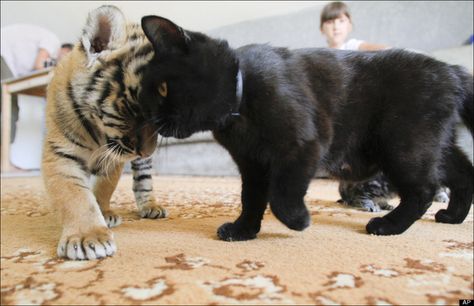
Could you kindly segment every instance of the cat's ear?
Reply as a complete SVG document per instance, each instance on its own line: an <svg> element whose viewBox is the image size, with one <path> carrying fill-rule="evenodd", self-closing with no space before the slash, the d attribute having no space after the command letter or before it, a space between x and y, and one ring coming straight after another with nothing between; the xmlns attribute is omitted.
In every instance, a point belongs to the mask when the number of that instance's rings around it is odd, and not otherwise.
<svg viewBox="0 0 474 306"><path fill-rule="evenodd" d="M101 55L109 51L117 48L123 45L126 40L126 20L121 10L114 6L108 5L104 5L90 12L85 25L81 39L82 44L87 55L89 64L90 65Z"/></svg>
<svg viewBox="0 0 474 306"><path fill-rule="evenodd" d="M189 39L184 30L166 18L155 16L146 16L142 18L141 23L143 30L146 36L152 44L155 52L156 53L162 56L168 54L181 54L187 52L187 43Z"/></svg>

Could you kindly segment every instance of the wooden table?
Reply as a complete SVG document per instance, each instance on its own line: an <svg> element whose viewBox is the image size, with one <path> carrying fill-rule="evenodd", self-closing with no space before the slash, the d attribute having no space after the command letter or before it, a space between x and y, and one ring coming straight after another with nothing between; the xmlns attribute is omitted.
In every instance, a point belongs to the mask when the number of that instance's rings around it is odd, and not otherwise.
<svg viewBox="0 0 474 306"><path fill-rule="evenodd" d="M1 150L1 172L8 172L11 170L10 161L11 119L12 99L12 95L16 95L21 94L42 97L46 97L46 89L53 76L53 68L49 68L37 71L17 78L6 79L1 82L2 92L1 132L2 137Z"/></svg>

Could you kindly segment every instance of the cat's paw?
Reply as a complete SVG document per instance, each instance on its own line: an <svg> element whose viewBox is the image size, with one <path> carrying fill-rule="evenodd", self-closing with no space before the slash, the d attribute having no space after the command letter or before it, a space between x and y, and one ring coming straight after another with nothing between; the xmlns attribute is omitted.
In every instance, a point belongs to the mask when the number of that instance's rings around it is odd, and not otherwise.
<svg viewBox="0 0 474 306"><path fill-rule="evenodd" d="M168 214L167 210L159 205L153 202L145 204L144 203L141 207L140 205L139 213L142 218L156 219L159 218L165 218L169 215Z"/></svg>
<svg viewBox="0 0 474 306"><path fill-rule="evenodd" d="M458 224L462 223L465 220L460 218L459 218L454 215L450 214L447 209L442 209L438 211L435 216L435 221L439 223Z"/></svg>
<svg viewBox="0 0 474 306"><path fill-rule="evenodd" d="M361 210L367 211L370 212L380 212L382 208L373 201L368 199L364 199L366 200L362 200L356 205L361 208Z"/></svg>
<svg viewBox="0 0 474 306"><path fill-rule="evenodd" d="M281 205L276 205L271 202L271 208L274 215L279 220L289 228L297 231L301 231L308 227L311 223L311 219L307 208L303 205L299 207L292 207L288 208Z"/></svg>
<svg viewBox="0 0 474 306"><path fill-rule="evenodd" d="M63 234L57 248L57 255L62 258L66 258L74 260L89 260L98 259L113 255L117 249L114 241L113 234L106 226L102 227L97 227L92 229L85 233L79 232L75 234Z"/></svg>
<svg viewBox="0 0 474 306"><path fill-rule="evenodd" d="M257 232L245 228L234 223L225 223L218 228L217 233L218 237L222 240L227 241L243 241L248 240L255 239L256 237Z"/></svg>
<svg viewBox="0 0 474 306"><path fill-rule="evenodd" d="M369 234L380 235L395 235L400 234L405 230L403 229L402 229L394 223L387 219L383 217L377 217L371 219L366 226L366 230Z"/></svg>
<svg viewBox="0 0 474 306"><path fill-rule="evenodd" d="M338 203L357 208L363 211L372 212L379 212L382 210L392 210L393 206L389 205L386 201L381 201L377 202L371 199L364 199L360 200L358 199L350 201L345 201L341 199L337 201Z"/></svg>
<svg viewBox="0 0 474 306"><path fill-rule="evenodd" d="M107 225L110 228L115 227L121 224L122 220L120 216L113 211L111 210L110 210L102 212Z"/></svg>
<svg viewBox="0 0 474 306"><path fill-rule="evenodd" d="M305 213L300 215L296 216L292 219L288 219L285 223L286 226L290 229L298 231L302 231L308 227L309 227L311 223L311 219L309 214L306 210Z"/></svg>
<svg viewBox="0 0 474 306"><path fill-rule="evenodd" d="M378 203L377 201L377 205L381 208L379 209L386 210L393 210L394 208L395 207L391 205L386 201L379 201Z"/></svg>

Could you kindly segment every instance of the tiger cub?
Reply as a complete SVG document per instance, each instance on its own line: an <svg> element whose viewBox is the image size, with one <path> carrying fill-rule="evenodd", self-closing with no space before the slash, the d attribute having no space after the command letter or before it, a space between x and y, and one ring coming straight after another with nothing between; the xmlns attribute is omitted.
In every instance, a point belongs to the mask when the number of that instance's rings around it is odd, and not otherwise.
<svg viewBox="0 0 474 306"><path fill-rule="evenodd" d="M139 24L128 24L121 10L112 6L102 6L89 14L82 36L70 54L59 63L54 72L54 76L48 88L46 116L47 132L43 148L42 171L47 194L62 220L62 233L57 249L58 256L73 259L94 259L110 256L117 251L112 232L108 228L121 224L121 219L109 206L111 196L121 175L124 162L132 160L133 189L140 216L146 218L165 218L168 212L156 203L152 190L152 155L157 145L157 133L150 123L144 120L143 111L136 102L139 82L144 66L153 56L153 49L146 39Z"/></svg>

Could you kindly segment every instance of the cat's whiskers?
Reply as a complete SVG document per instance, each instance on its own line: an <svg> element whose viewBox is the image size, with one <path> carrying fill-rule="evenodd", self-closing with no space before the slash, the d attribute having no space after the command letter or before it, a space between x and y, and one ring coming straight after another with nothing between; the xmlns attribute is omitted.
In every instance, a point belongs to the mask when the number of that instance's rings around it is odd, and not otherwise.
<svg viewBox="0 0 474 306"><path fill-rule="evenodd" d="M90 160L96 160L97 158L96 164L98 167L103 156L107 151L109 147L109 146L107 143L99 147L91 153ZM105 148L105 152L104 150Z"/></svg>
<svg viewBox="0 0 474 306"><path fill-rule="evenodd" d="M109 179L109 174L107 170L109 169L108 166L108 160L110 155L112 154L113 149L114 148L109 146L101 156L98 163L99 168L103 171L101 171L102 173L105 172L106 174L106 178Z"/></svg>

